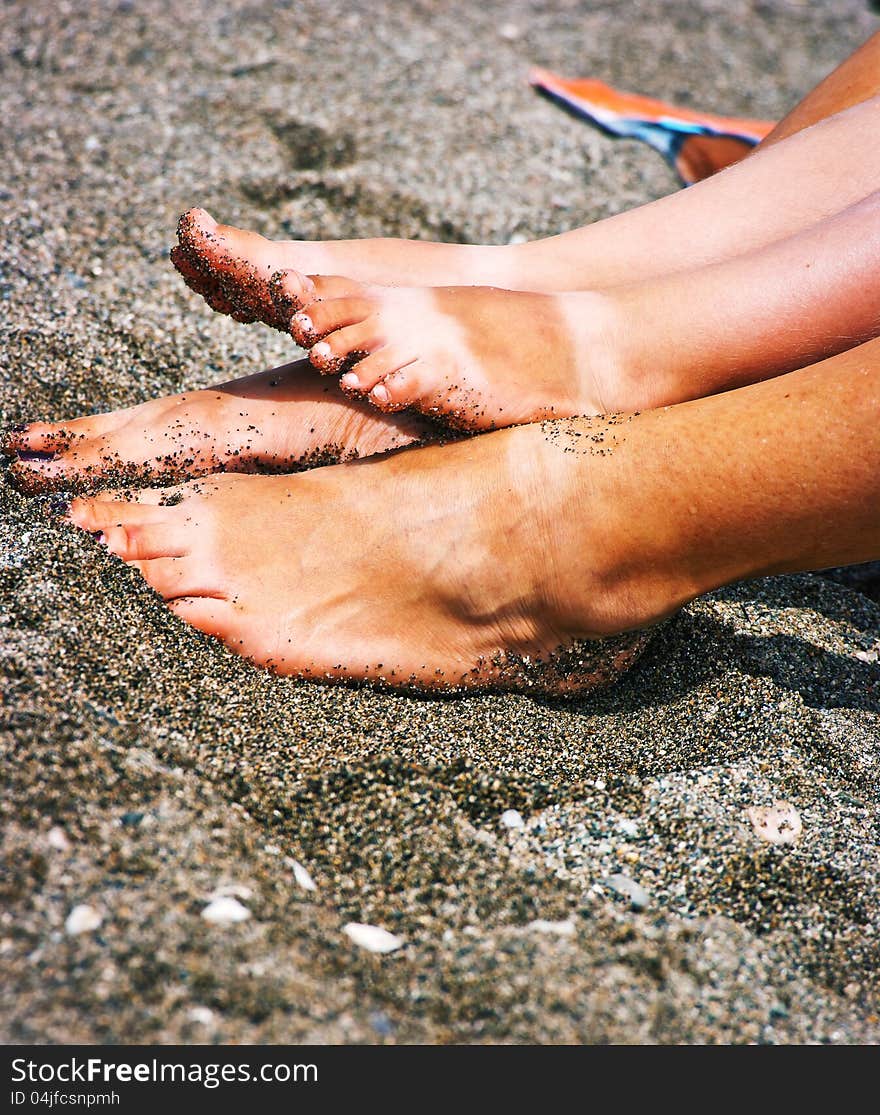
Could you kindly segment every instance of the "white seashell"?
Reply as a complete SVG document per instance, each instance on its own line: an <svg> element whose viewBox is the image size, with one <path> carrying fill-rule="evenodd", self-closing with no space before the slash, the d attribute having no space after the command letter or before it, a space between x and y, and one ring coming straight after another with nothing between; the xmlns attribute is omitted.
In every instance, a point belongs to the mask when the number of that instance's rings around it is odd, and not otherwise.
<svg viewBox="0 0 880 1115"><path fill-rule="evenodd" d="M347 923L342 929L354 943L367 950L376 953L384 954L392 952L403 946L405 940L380 927L362 923Z"/></svg>
<svg viewBox="0 0 880 1115"><path fill-rule="evenodd" d="M629 899L631 906L636 910L641 910L647 907L650 901L650 893L635 880L625 874L619 873L610 876L604 880L606 886L622 897Z"/></svg>
<svg viewBox="0 0 880 1115"><path fill-rule="evenodd" d="M93 907L87 904L81 904L74 907L69 914L65 922L65 932L71 936L96 930L101 924L103 919L101 914Z"/></svg>
<svg viewBox="0 0 880 1115"><path fill-rule="evenodd" d="M242 922L251 917L251 912L235 898L228 896L220 896L215 898L201 911L201 917L213 925L229 925Z"/></svg>
<svg viewBox="0 0 880 1115"><path fill-rule="evenodd" d="M296 860L292 859L288 861L293 873L297 885L303 889L311 892L316 890L317 886L307 869Z"/></svg>
<svg viewBox="0 0 880 1115"><path fill-rule="evenodd" d="M528 924L527 929L537 932L565 937L569 937L575 934L575 923L570 919L555 921L541 919L537 919Z"/></svg>
<svg viewBox="0 0 880 1115"><path fill-rule="evenodd" d="M232 897L246 901L253 896L253 892L251 888L245 885L235 884L226 884L215 889L209 896L209 901L219 898Z"/></svg>
<svg viewBox="0 0 880 1115"><path fill-rule="evenodd" d="M751 806L746 812L754 831L759 838L774 844L794 844L802 834L803 826L799 813L793 805L786 801L776 801L770 806Z"/></svg>
<svg viewBox="0 0 880 1115"><path fill-rule="evenodd" d="M516 810L510 809L501 814L500 820L501 824L510 829L523 829L525 826L525 822L521 814Z"/></svg>
<svg viewBox="0 0 880 1115"><path fill-rule="evenodd" d="M70 842L63 828L59 826L54 826L49 831L47 835L47 839L50 846L57 851L67 851L71 847Z"/></svg>

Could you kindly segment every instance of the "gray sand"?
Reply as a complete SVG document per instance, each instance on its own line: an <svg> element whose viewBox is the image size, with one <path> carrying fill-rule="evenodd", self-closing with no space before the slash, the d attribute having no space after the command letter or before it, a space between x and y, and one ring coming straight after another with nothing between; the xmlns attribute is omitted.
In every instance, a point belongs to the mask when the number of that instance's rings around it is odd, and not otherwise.
<svg viewBox="0 0 880 1115"><path fill-rule="evenodd" d="M85 538L58 526L46 499L25 500L4 483L0 563L4 688L0 1035L5 1041L656 1042L877 1042L880 822L877 785L880 605L850 585L812 576L775 579L727 590L694 604L662 631L640 665L614 690L570 706L514 696L429 700L307 685L266 676L173 619L136 576ZM98 3L63 6L42 2L7 5L0 27L2 257L0 418L67 417L241 374L291 357L281 335L221 319L185 289L165 259L178 212L195 203L270 234L317 237L391 234L498 241L559 231L671 190L672 174L647 148L606 140L532 94L521 78L532 62L732 113L778 116L878 24L857 0L669 3L597 4L374 4L358 16L348 3ZM797 845L773 846L755 834L747 808L787 799L804 825ZM388 957L361 951L341 930L351 920L384 926L406 942ZM210 927L199 915L220 887L230 887L253 916L239 925ZM100 928L73 937L64 921L78 903L100 911ZM292 859L308 868L317 890L296 884ZM506 810L522 814L521 829L500 822Z"/></svg>

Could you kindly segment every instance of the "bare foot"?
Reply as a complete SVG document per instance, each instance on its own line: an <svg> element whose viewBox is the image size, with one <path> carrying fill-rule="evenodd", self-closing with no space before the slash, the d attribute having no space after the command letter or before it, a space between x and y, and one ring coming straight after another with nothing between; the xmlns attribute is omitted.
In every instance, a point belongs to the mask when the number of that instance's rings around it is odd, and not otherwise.
<svg viewBox="0 0 880 1115"><path fill-rule="evenodd" d="M391 285L466 285L491 282L500 285L516 285L510 272L509 249L496 246L461 245L385 238L348 241L273 241L252 232L217 223L205 210L197 208L182 214L178 224L178 245L171 250L171 260L189 286L202 296L212 308L244 322L260 321L287 332L287 320L280 318L268 288L269 278L279 270L292 269L315 274L345 274L366 282Z"/></svg>
<svg viewBox="0 0 880 1115"><path fill-rule="evenodd" d="M487 686L544 693L578 693L613 680L633 662L650 636L638 629L662 617L633 574L633 562L623 562L613 524L621 522L613 490L587 471L597 467L607 479L609 459L570 451L581 430L547 430L534 425L455 443L285 477L219 476L168 489L146 489L127 499L109 492L73 501L68 516L79 528L100 533L103 545L139 571L182 620L219 639L236 652L279 673L319 679L371 680L388 685L443 689ZM586 425L584 431L604 438L611 427ZM590 486L590 510L583 508L584 482ZM625 564L628 579L624 585L616 570ZM571 514L574 499L582 513Z"/></svg>
<svg viewBox="0 0 880 1115"><path fill-rule="evenodd" d="M384 452L431 438L427 425L414 416L383 416L365 404L346 398L337 385L320 379L305 360L233 381L152 401L115 412L56 423L38 422L16 428L5 435L2 451L15 458L10 471L19 488L31 492L88 487L96 483L171 483L212 472L287 472Z"/></svg>
<svg viewBox="0 0 880 1115"><path fill-rule="evenodd" d="M410 407L462 429L485 430L543 419L634 408L639 402L626 396L612 360L610 338L613 328L604 295L593 292L550 294L508 291L490 287L386 288L337 277L308 277L287 270L273 280L279 309L284 303L303 307L290 318L290 331L299 344L310 349L310 362L324 374L341 374L341 386L388 413Z"/></svg>

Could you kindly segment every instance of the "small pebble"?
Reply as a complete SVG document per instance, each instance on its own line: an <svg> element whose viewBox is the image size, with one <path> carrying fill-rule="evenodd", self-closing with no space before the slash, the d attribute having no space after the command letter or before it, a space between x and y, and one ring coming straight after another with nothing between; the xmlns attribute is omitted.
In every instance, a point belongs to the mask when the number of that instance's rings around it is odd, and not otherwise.
<svg viewBox="0 0 880 1115"><path fill-rule="evenodd" d="M251 917L251 912L235 898L228 896L219 896L212 901L201 911L201 917L209 923L217 925L229 925L242 922Z"/></svg>
<svg viewBox="0 0 880 1115"><path fill-rule="evenodd" d="M381 927L362 923L347 923L342 929L354 943L367 950L375 953L386 954L397 950L404 944L404 940Z"/></svg>
<svg viewBox="0 0 880 1115"><path fill-rule="evenodd" d="M506 811L501 815L500 820L501 824L510 829L523 829L525 826L525 822L521 814L517 810L511 809Z"/></svg>
<svg viewBox="0 0 880 1115"><path fill-rule="evenodd" d="M94 931L101 925L103 919L101 914L93 907L87 904L81 904L74 907L69 914L65 922L65 932L71 936Z"/></svg>
<svg viewBox="0 0 880 1115"><path fill-rule="evenodd" d="M187 1015L189 1021L206 1026L212 1026L215 1021L215 1014L210 1008L203 1006L194 1006L189 1011Z"/></svg>
<svg viewBox="0 0 880 1115"><path fill-rule="evenodd" d="M290 864L295 880L299 887L307 891L312 892L316 890L317 886L307 869L296 860L289 860Z"/></svg>
<svg viewBox="0 0 880 1115"><path fill-rule="evenodd" d="M566 937L570 937L574 935L575 931L575 926L573 921L569 919L555 921L542 919L536 919L526 927L530 930L536 932Z"/></svg>
<svg viewBox="0 0 880 1115"><path fill-rule="evenodd" d="M774 844L790 845L795 843L801 835L803 827L799 813L793 805L785 801L776 801L770 806L760 806L750 807L746 812L755 833L761 839Z"/></svg>
<svg viewBox="0 0 880 1115"><path fill-rule="evenodd" d="M605 879L605 885L616 893L629 900L633 909L638 910L646 908L650 901L650 895L641 885L629 876L622 874L614 874Z"/></svg>
<svg viewBox="0 0 880 1115"><path fill-rule="evenodd" d="M64 830L59 826L55 826L48 831L47 839L50 846L55 850L63 852L69 850L70 846L70 842Z"/></svg>

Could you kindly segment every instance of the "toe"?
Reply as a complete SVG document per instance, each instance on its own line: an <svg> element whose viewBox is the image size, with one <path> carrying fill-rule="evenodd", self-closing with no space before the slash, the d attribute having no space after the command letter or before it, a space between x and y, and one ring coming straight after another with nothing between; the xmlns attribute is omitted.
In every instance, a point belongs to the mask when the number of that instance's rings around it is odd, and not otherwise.
<svg viewBox="0 0 880 1115"><path fill-rule="evenodd" d="M128 561L129 566L138 570L150 586L166 600L190 596L219 596L219 592L210 584L204 562L200 562L189 556L178 556Z"/></svg>
<svg viewBox="0 0 880 1115"><path fill-rule="evenodd" d="M235 317L238 320L252 321L257 319L253 314L246 314L240 309L236 309L232 301L220 291L217 279L200 270L180 248L178 245L171 249L170 256L171 261L180 274L187 286L206 301L212 310Z"/></svg>
<svg viewBox="0 0 880 1115"><path fill-rule="evenodd" d="M381 381L413 363L414 357L396 346L388 345L379 348L358 362L354 368L343 375L340 380L340 386L346 390L366 393L372 391Z"/></svg>
<svg viewBox="0 0 880 1115"><path fill-rule="evenodd" d="M185 282L200 293L199 286L203 288L209 284L208 278L201 268L197 266L194 260L177 244L170 249L169 258L175 268L183 278Z"/></svg>
<svg viewBox="0 0 880 1115"><path fill-rule="evenodd" d="M374 304L368 299L361 297L344 297L321 301L315 301L307 309L294 314L290 321L290 331L297 343L304 347L310 347L330 333L346 326L357 324L365 320L375 309Z"/></svg>
<svg viewBox="0 0 880 1115"><path fill-rule="evenodd" d="M430 411L419 375L420 362L416 360L394 371L372 387L368 395L369 401L383 411L390 412L413 406L426 411Z"/></svg>
<svg viewBox="0 0 880 1115"><path fill-rule="evenodd" d="M344 368L381 347L383 341L379 333L378 321L373 316L360 323L342 328L330 334L311 348L309 358L312 365L324 374L337 374Z"/></svg>
<svg viewBox="0 0 880 1115"><path fill-rule="evenodd" d="M227 600L206 596L192 596L190 597L179 597L168 602L168 608L183 621L208 635L225 640L230 637L235 613Z"/></svg>
<svg viewBox="0 0 880 1115"><path fill-rule="evenodd" d="M259 234L218 223L202 209L193 209L184 214L178 224L179 251L173 253L174 262L188 283L195 288L193 279L187 278L187 271L177 263L180 257L189 263L189 275L194 270L200 274L208 292L200 291L212 307L228 314L236 320L244 322L260 320L282 329L268 286L268 280L278 266L279 246Z"/></svg>
<svg viewBox="0 0 880 1115"><path fill-rule="evenodd" d="M207 211L199 207L195 207L182 214L178 220L177 231L178 240L184 251L199 258L213 255L219 240L219 225Z"/></svg>
<svg viewBox="0 0 880 1115"><path fill-rule="evenodd" d="M148 560L163 557L185 557L188 551L184 535L178 524L164 521L160 523L133 522L126 524L122 523L105 526L102 531L101 543L112 553L127 562L138 560Z"/></svg>
<svg viewBox="0 0 880 1115"><path fill-rule="evenodd" d="M126 489L106 489L96 493L90 497L91 502L98 503L107 503L138 506L174 506L193 494L190 488L190 482L161 488L144 488L136 490Z"/></svg>
<svg viewBox="0 0 880 1115"><path fill-rule="evenodd" d="M309 277L290 269L274 272L269 282L269 290L277 313L285 320L289 320L291 315L313 301L315 296L314 284Z"/></svg>
<svg viewBox="0 0 880 1115"><path fill-rule="evenodd" d="M156 516L156 512L148 505L120 500L102 500L92 497L86 498L80 497L71 501L66 517L73 525L90 532L104 531L112 527L134 526L145 523Z"/></svg>
<svg viewBox="0 0 880 1115"><path fill-rule="evenodd" d="M294 270L287 269L277 272L270 281L270 287L278 312L286 315L287 321L295 311L305 309L317 300L368 297L373 289L367 285L343 276L304 275Z"/></svg>
<svg viewBox="0 0 880 1115"><path fill-rule="evenodd" d="M25 453L53 454L65 450L77 436L92 436L104 416L96 416L91 418L59 423L34 422L16 426L3 433L2 448L7 455Z"/></svg>

